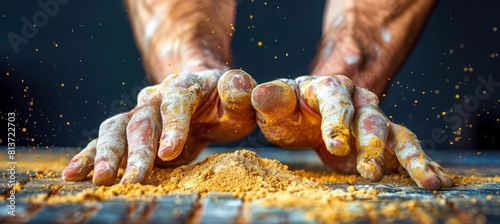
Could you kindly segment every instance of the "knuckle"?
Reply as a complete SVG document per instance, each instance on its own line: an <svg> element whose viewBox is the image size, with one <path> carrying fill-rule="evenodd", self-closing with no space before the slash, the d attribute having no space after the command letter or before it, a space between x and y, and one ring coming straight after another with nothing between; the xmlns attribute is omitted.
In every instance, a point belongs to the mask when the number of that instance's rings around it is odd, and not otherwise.
<svg viewBox="0 0 500 224"><path fill-rule="evenodd" d="M197 85L198 84L197 75L193 73L177 73L179 74L174 74L165 79L164 85L168 88L189 88Z"/></svg>
<svg viewBox="0 0 500 224"><path fill-rule="evenodd" d="M327 86L346 86L352 88L352 81L347 76L341 75L335 75L331 76L321 76L314 79L313 79L316 85L317 84Z"/></svg>
<svg viewBox="0 0 500 224"><path fill-rule="evenodd" d="M344 75L333 75L335 76L330 76L335 79L342 85L343 85L347 86L351 88L353 87L353 83L351 79L348 77Z"/></svg>
<svg viewBox="0 0 500 224"><path fill-rule="evenodd" d="M315 76L300 76L296 78L295 81L295 82L300 83L300 82L304 82L318 78Z"/></svg>
<svg viewBox="0 0 500 224"><path fill-rule="evenodd" d="M378 96L373 92L365 88L358 87L357 91L359 89L361 95L366 98L370 101L372 102L376 102L378 103L379 99L378 101Z"/></svg>
<svg viewBox="0 0 500 224"><path fill-rule="evenodd" d="M227 71L220 77L225 76L230 76L234 75L239 74L250 76L248 73L243 70L239 69L232 69ZM220 71L218 70L213 70L216 71Z"/></svg>
<svg viewBox="0 0 500 224"><path fill-rule="evenodd" d="M280 78L282 79L278 79L278 81L284 82L286 84L292 87L297 85L297 81L292 79Z"/></svg>
<svg viewBox="0 0 500 224"><path fill-rule="evenodd" d="M113 126L114 123L115 125L116 116L109 118L102 122L100 126L100 129L105 129L111 126Z"/></svg>
<svg viewBox="0 0 500 224"><path fill-rule="evenodd" d="M144 88L138 93L138 97L140 98L143 98L151 91L152 87L149 86Z"/></svg>
<svg viewBox="0 0 500 224"><path fill-rule="evenodd" d="M150 101L157 92L157 87L156 85L154 86L149 86L144 88L140 91L138 95L138 99L139 103L143 102L142 103Z"/></svg>
<svg viewBox="0 0 500 224"><path fill-rule="evenodd" d="M110 128L113 127L120 125L124 119L124 115L125 116L127 115L123 113L114 116L107 119L103 122L102 122L100 126L100 130L105 130Z"/></svg>
<svg viewBox="0 0 500 224"><path fill-rule="evenodd" d="M354 103L357 108L361 107L372 106L378 108L379 102L378 96L376 94L369 90L365 88L360 87L356 87L354 91L354 98L353 96Z"/></svg>
<svg viewBox="0 0 500 224"><path fill-rule="evenodd" d="M338 88L338 86L340 86L339 80L333 76L324 76L322 77L315 80L318 80L314 83L316 84L320 85L319 86L331 88Z"/></svg>

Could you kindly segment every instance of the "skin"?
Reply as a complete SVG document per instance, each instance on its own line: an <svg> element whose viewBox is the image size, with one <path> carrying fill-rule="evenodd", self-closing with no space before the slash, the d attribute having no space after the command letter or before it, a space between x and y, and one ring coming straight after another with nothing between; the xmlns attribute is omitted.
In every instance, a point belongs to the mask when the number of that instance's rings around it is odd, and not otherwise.
<svg viewBox="0 0 500 224"><path fill-rule="evenodd" d="M115 183L118 168L122 162L126 169L120 183L141 182L147 179L154 165L174 167L189 163L208 143L234 141L247 135L258 125L268 140L278 146L289 148L313 148L328 167L341 172L358 173L370 181L380 181L385 171L407 170L418 186L428 189L438 189L453 186L452 181L439 165L425 155L416 136L407 128L390 122L379 108L379 97L408 54L434 4L432 0L390 1L347 0L329 1L326 6L322 41L311 71L312 76L304 76L293 79L281 79L257 85L251 76L242 70L231 70L230 43L234 24L235 2L231 0L128 0L127 4L137 44L144 58L144 63L149 79L157 84L143 89L138 97L138 105L132 111L113 116L101 124L99 137L73 158L62 174L65 181L76 181L84 179L94 169L93 182L97 185L110 185Z"/></svg>

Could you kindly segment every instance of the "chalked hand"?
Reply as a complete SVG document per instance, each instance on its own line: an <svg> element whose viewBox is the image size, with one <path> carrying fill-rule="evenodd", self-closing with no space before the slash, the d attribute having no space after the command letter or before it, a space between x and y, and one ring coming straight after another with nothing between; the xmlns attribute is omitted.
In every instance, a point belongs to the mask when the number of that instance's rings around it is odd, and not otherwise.
<svg viewBox="0 0 500 224"><path fill-rule="evenodd" d="M452 186L452 180L443 170L440 165L430 159L423 151L416 136L407 128L389 121L379 108L379 102L377 97L372 91L354 86L348 77L340 75L333 76L303 76L296 79L282 79L258 85L252 92L252 103L257 112L256 116L258 124L266 138L272 143L278 146L288 148L314 148L325 164L337 171L348 173L358 172L365 178L371 181L378 181L382 179L385 170L396 171L401 166L408 171L412 178L420 187L428 189L438 189Z"/></svg>
<svg viewBox="0 0 500 224"><path fill-rule="evenodd" d="M77 181L82 180L94 169L93 182L97 185L110 185L115 183L119 167L122 160L126 160L126 168L121 182L143 182L149 175L154 165L166 167L175 167L186 164L192 160L208 143L234 141L245 136L255 128L255 116L250 100L251 92L255 85L253 78L242 70L231 70L223 74L218 70L208 70L194 73L182 73L170 75L160 84L145 88L139 93L137 106L129 112L116 115L108 119L101 124L98 138L89 143L89 145L73 158L68 166L62 173L63 179L67 181Z"/></svg>
<svg viewBox="0 0 500 224"><path fill-rule="evenodd" d="M100 127L99 138L93 141L79 154L75 156L63 173L63 180L74 181L84 179L90 171L94 170L93 182L97 185L109 185L115 182L120 162L126 162L126 170L120 182L144 182L154 165L174 167L189 163L208 142L222 142L235 140L248 134L255 126L254 112L250 102L250 94L255 84L254 80L246 73L240 70L233 70L220 74L231 66L230 45L234 28L235 2L231 0L208 0L198 1L174 0L168 1L126 0L126 6L136 43L141 54L147 77L151 83L158 84L146 88L139 94L137 107L128 113L120 114L106 120Z"/></svg>

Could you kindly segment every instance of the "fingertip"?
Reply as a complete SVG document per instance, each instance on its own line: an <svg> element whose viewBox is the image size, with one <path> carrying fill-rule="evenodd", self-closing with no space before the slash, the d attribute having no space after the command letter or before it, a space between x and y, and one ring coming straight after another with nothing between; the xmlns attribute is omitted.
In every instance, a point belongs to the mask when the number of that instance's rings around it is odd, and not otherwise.
<svg viewBox="0 0 500 224"><path fill-rule="evenodd" d="M335 129L328 130L330 129L323 131L323 138L325 141L326 146L328 151L333 154L339 156L344 156L350 153L351 150L350 143L349 131L334 128Z"/></svg>
<svg viewBox="0 0 500 224"><path fill-rule="evenodd" d="M65 181L79 181L84 179L90 172L93 168L93 158L75 156L70 162L66 168L62 171L62 179ZM83 153L90 152L88 151L83 151Z"/></svg>
<svg viewBox="0 0 500 224"><path fill-rule="evenodd" d="M94 175L92 181L96 186L100 186L102 185L107 186L115 184L116 178L116 174L113 173L113 171L105 171L101 170L97 172L94 172Z"/></svg>
<svg viewBox="0 0 500 224"><path fill-rule="evenodd" d="M253 79L249 74L242 70L238 69L234 69L226 72L221 76L219 82L218 87L223 90L222 92L235 89L240 90L247 92L251 92L251 91L255 86L256 85L254 80Z"/></svg>
<svg viewBox="0 0 500 224"><path fill-rule="evenodd" d="M360 163L358 163L357 168L358 172L360 173L362 177L372 182L376 182L380 181L383 177L383 167L382 158L378 157L376 158L372 158L364 161Z"/></svg>
<svg viewBox="0 0 500 224"><path fill-rule="evenodd" d="M282 115L284 116L293 113L297 105L297 98L294 90L286 83L280 80L276 80L274 81L258 85L253 89L251 100L252 104L257 111L263 114Z"/></svg>
<svg viewBox="0 0 500 224"><path fill-rule="evenodd" d="M449 188L453 186L453 182L451 178L448 174L446 174L442 167L438 164L434 162L433 163L432 165L434 169L436 174L440 180L442 184L442 188Z"/></svg>
<svg viewBox="0 0 500 224"><path fill-rule="evenodd" d="M174 159L179 156L182 151L182 148L181 148L172 142L172 141L167 140L161 142L158 152L158 156L161 160L166 161L170 161Z"/></svg>
<svg viewBox="0 0 500 224"><path fill-rule="evenodd" d="M124 174L122 179L121 179L120 183L124 184L131 183L141 183L145 178L145 172L144 168L140 168L135 166L128 166Z"/></svg>
<svg viewBox="0 0 500 224"><path fill-rule="evenodd" d="M103 185L112 185L115 183L117 172L111 168L107 162L103 161L101 161L96 164L94 168L93 183L98 186Z"/></svg>
<svg viewBox="0 0 500 224"><path fill-rule="evenodd" d="M438 164L432 161L425 170L426 171L420 172L419 169L411 171L415 177L414 179L418 186L426 189L433 190L438 190L442 188L448 188L453 186L453 182L450 177L446 174Z"/></svg>
<svg viewBox="0 0 500 224"><path fill-rule="evenodd" d="M68 167L64 169L62 173L62 180L65 181L77 181L82 180L80 173L81 173L80 170Z"/></svg>
<svg viewBox="0 0 500 224"><path fill-rule="evenodd" d="M453 182L450 176L445 174L446 175L438 175L439 179L440 177L442 188L448 188L453 187Z"/></svg>
<svg viewBox="0 0 500 224"><path fill-rule="evenodd" d="M255 82L251 76L245 72L241 70L231 70L223 74L218 83L218 91L220 99L224 108L230 111L235 112L241 112L245 114L252 113L253 109L251 105L251 95L252 91L255 86Z"/></svg>
<svg viewBox="0 0 500 224"><path fill-rule="evenodd" d="M438 190L442 187L442 183L440 179L437 175L430 175L425 178L419 181L417 181L417 185L419 185L419 187L430 190Z"/></svg>

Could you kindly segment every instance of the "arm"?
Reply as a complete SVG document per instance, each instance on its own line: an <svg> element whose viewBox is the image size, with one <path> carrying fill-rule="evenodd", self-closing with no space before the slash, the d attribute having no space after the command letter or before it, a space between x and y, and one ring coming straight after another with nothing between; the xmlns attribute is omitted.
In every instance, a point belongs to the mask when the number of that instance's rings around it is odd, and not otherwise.
<svg viewBox="0 0 500 224"><path fill-rule="evenodd" d="M230 45L234 28L235 2L231 0L127 0L129 15L136 43L144 60L144 65L149 81L155 84L162 82L166 76L179 72L196 72L211 69L227 70L231 65Z"/></svg>
<svg viewBox="0 0 500 224"><path fill-rule="evenodd" d="M326 4L323 27L323 35L319 50L314 61L311 74L318 75L342 74L351 78L356 86L366 88L376 93L379 98L383 95L387 86L405 61L416 43L425 24L436 2L435 0L389 0L385 1L377 0L329 0Z"/></svg>

